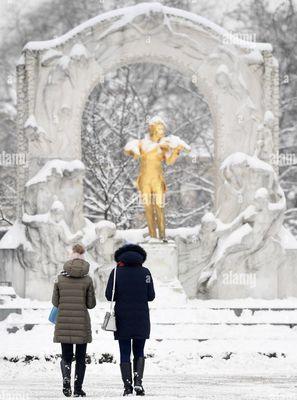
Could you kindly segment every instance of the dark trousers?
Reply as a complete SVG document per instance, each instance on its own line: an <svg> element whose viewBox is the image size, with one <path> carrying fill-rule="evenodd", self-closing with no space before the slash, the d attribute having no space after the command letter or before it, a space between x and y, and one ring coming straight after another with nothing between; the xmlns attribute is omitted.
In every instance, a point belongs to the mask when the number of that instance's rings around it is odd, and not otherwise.
<svg viewBox="0 0 297 400"><path fill-rule="evenodd" d="M121 361L121 363L129 363L130 361L131 349L131 341L132 343L132 347L134 359L138 359L140 357L144 357L144 348L146 340L144 339L120 339L119 342Z"/></svg>
<svg viewBox="0 0 297 400"><path fill-rule="evenodd" d="M84 365L85 363L87 344L76 344L75 355L76 363ZM67 363L71 363L73 358L74 353L73 352L73 344L69 344L61 343L62 351L62 359Z"/></svg>

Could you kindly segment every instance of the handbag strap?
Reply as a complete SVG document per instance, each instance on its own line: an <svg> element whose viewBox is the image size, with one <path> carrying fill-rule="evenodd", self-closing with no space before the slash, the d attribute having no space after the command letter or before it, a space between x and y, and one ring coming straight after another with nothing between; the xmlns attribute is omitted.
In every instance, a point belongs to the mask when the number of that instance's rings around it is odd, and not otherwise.
<svg viewBox="0 0 297 400"><path fill-rule="evenodd" d="M112 296L110 306L110 311L112 314L114 301L115 291L116 279L117 267L115 267L114 270L114 276L113 283Z"/></svg>

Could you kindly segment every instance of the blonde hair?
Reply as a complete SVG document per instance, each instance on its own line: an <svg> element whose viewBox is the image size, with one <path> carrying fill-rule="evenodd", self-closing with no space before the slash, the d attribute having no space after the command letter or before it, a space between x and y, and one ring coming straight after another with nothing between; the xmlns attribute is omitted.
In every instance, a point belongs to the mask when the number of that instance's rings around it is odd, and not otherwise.
<svg viewBox="0 0 297 400"><path fill-rule="evenodd" d="M72 248L73 253L77 253L81 255L85 253L85 249L83 245L81 244L75 244Z"/></svg>

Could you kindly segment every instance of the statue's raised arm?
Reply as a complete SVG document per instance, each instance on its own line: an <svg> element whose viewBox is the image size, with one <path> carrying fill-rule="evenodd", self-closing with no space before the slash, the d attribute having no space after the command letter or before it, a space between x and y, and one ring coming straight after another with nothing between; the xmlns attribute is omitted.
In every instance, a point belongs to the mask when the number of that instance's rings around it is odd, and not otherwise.
<svg viewBox="0 0 297 400"><path fill-rule="evenodd" d="M138 159L140 156L140 149L139 151L140 140L136 139L132 139L134 140L131 140L125 145L124 150L125 154L129 156L133 156L135 158L133 159Z"/></svg>
<svg viewBox="0 0 297 400"><path fill-rule="evenodd" d="M173 135L168 135L170 136L164 137L160 140L160 146L164 153L165 157L165 161L167 165L170 165L174 164L177 159L182 151L190 152L191 149L189 145L188 145L182 140L177 136Z"/></svg>

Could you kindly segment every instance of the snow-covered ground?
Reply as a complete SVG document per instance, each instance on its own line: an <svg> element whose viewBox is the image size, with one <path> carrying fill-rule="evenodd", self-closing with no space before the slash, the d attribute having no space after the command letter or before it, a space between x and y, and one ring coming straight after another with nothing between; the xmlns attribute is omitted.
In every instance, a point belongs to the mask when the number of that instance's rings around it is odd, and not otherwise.
<svg viewBox="0 0 297 400"><path fill-rule="evenodd" d="M154 397L166 400L181 399L224 400L296 400L296 379L292 376L277 374L273 375L267 374L262 375L254 374L215 374L206 370L202 373L196 373L192 369L186 374L179 373L178 368L174 374L159 375L158 373L152 374L148 371L145 378L145 386L147 397ZM35 362L27 366L16 364L11 368L1 362L0 399L44 399L64 398L60 389L60 383L59 364ZM84 388L89 398L96 399L119 399L122 394L122 387L117 365L88 365Z"/></svg>
<svg viewBox="0 0 297 400"><path fill-rule="evenodd" d="M187 300L179 285L174 281L170 283L155 282L158 296L151 306L152 333L146 347L146 386L148 395L168 399L247 399L251 400L266 399L288 400L297 398L296 392L297 350L297 312L296 299L275 300L271 301L254 299L217 301ZM6 300L0 307L21 308L22 314L11 314L4 320L0 322L1 349L0 358L0 399L23 399L63 397L60 391L60 374L59 365L60 345L52 342L54 327L47 319L51 308L51 303L18 298L10 300L5 296ZM112 334L102 331L100 327L107 304L99 302L95 309L90 311L93 330L93 342L88 345L89 362L85 388L90 396L96 398L118 398L122 391L118 365L119 361L117 343L113 338Z"/></svg>

